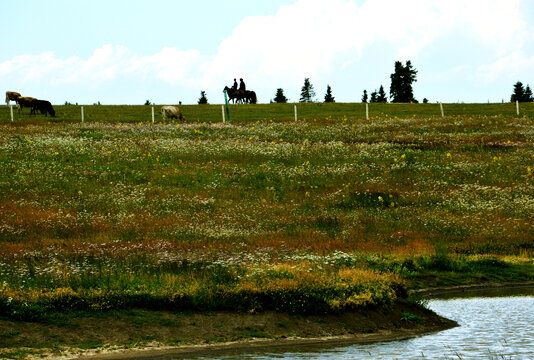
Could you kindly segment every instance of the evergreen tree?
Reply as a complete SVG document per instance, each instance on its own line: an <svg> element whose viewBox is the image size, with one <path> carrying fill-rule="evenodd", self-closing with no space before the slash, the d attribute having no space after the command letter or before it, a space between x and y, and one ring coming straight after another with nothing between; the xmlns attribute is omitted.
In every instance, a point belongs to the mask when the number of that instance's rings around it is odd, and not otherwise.
<svg viewBox="0 0 534 360"><path fill-rule="evenodd" d="M205 91L201 91L201 96L198 100L198 104L208 104L208 100L206 96L206 92Z"/></svg>
<svg viewBox="0 0 534 360"><path fill-rule="evenodd" d="M515 85L514 83L514 91L512 95L511 96L511 102L517 102L515 101L523 102L525 97L525 90L523 86L522 82L518 81Z"/></svg>
<svg viewBox="0 0 534 360"><path fill-rule="evenodd" d="M300 102L313 102L315 96L315 92L314 91L313 86L310 82L309 78L305 78L303 87L301 88Z"/></svg>
<svg viewBox="0 0 534 360"><path fill-rule="evenodd" d="M532 102L534 101L534 97L531 89L529 85L527 84L524 95L524 101L527 102Z"/></svg>
<svg viewBox="0 0 534 360"><path fill-rule="evenodd" d="M391 80L390 93L390 97L392 98L392 102L415 102L414 98L413 93L412 83L416 81L417 70L414 69L411 63L411 61L407 61L405 66L400 61L396 61L395 66L394 73L390 75Z"/></svg>
<svg viewBox="0 0 534 360"><path fill-rule="evenodd" d="M362 103L367 103L368 101L368 95L367 90L364 90L363 93L362 99Z"/></svg>
<svg viewBox="0 0 534 360"><path fill-rule="evenodd" d="M274 102L279 103L287 103L288 100L283 93L283 89L282 88L278 88L276 92L275 99L274 97Z"/></svg>
<svg viewBox="0 0 534 360"><path fill-rule="evenodd" d="M378 99L377 91L376 90L372 92L371 95L370 99L370 103L375 103L379 100Z"/></svg>
<svg viewBox="0 0 534 360"><path fill-rule="evenodd" d="M332 93L330 85L327 85L327 88L326 93L324 98L324 102L326 103L335 102L335 98L332 95Z"/></svg>
<svg viewBox="0 0 534 360"><path fill-rule="evenodd" d="M387 96L385 92L384 87L381 85L378 92L377 102L386 103L387 101Z"/></svg>

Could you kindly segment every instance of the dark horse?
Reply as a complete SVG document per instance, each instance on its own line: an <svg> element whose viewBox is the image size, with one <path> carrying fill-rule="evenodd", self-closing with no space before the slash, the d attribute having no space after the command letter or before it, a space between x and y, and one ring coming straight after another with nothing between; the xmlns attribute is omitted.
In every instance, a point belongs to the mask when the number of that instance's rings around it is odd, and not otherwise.
<svg viewBox="0 0 534 360"><path fill-rule="evenodd" d="M240 103L255 104L257 103L257 99L256 94L254 91L245 90L236 90L227 86L224 89L227 93L230 101L231 99L234 104L235 102Z"/></svg>
<svg viewBox="0 0 534 360"><path fill-rule="evenodd" d="M224 89L227 93L230 101L231 100L234 104L237 100L237 103L242 103L245 98L245 92L241 90L236 90L227 86Z"/></svg>
<svg viewBox="0 0 534 360"><path fill-rule="evenodd" d="M247 90L245 92L245 102L251 104L256 104L257 102L256 92Z"/></svg>

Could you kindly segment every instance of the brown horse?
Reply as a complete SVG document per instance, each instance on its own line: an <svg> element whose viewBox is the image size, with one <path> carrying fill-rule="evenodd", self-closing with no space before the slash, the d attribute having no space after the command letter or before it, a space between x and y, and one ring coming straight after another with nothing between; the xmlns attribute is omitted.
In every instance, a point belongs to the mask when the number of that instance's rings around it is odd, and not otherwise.
<svg viewBox="0 0 534 360"><path fill-rule="evenodd" d="M21 96L21 94L17 92L7 91L6 92L6 100L5 100L7 105L9 106L10 104L10 100L12 100L16 102L18 105L18 98L22 97Z"/></svg>

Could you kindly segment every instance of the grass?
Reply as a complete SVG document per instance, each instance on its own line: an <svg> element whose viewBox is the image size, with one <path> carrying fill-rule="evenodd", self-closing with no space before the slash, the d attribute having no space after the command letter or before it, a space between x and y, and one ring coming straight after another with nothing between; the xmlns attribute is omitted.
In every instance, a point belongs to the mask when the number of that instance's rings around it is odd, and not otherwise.
<svg viewBox="0 0 534 360"><path fill-rule="evenodd" d="M79 106L56 106L57 119L22 115L11 123L7 106L0 109L0 315L15 319L46 321L49 311L102 311L137 308L201 311L227 310L240 311L276 310L297 313L324 313L391 304L406 294L406 288L488 281L532 281L533 214L534 104L521 104L522 116L516 117L514 104L445 104L446 118L440 118L437 104L371 104L371 119L366 120L363 104L298 104L300 121L294 122L293 104L231 105L232 124L220 124L220 105L182 106L185 123L150 121L150 106L85 106L85 123L79 123Z"/></svg>

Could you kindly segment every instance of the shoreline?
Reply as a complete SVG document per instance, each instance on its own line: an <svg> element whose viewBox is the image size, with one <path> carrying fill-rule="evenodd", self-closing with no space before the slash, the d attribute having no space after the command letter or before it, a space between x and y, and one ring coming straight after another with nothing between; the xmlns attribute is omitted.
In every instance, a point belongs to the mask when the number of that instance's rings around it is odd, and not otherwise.
<svg viewBox="0 0 534 360"><path fill-rule="evenodd" d="M361 334L356 336L348 335L328 337L312 338L293 338L273 340L252 339L239 342L231 342L214 345L209 344L184 346L180 347L166 347L135 349L119 352L103 354L86 354L76 359L111 360L144 359L144 360L155 359L161 359L167 357L202 356L206 356L229 352L238 353L259 352L269 350L270 352L285 351L297 348L301 351L311 351L314 349L323 349L333 347L403 340L449 329L457 325L453 325L448 327L430 328L425 331L404 331L400 330L394 331L385 331L374 334ZM299 348L303 346L307 349Z"/></svg>
<svg viewBox="0 0 534 360"><path fill-rule="evenodd" d="M442 317L432 311L405 301L401 301L388 309L379 307L359 310L354 312L337 314L301 316L270 312L260 313L218 313L177 315L181 320L180 327L171 331L185 330L191 336L178 344L169 345L162 341L145 342L135 346L120 345L120 341L109 335L115 331L127 333L128 329L124 328L124 324L127 320L122 319L120 314L115 317L102 318L73 319L80 322L74 330L80 333L87 330L110 340L104 346L91 349L83 349L73 344L62 346L61 351L39 353L27 358L54 359L115 360L179 358L201 356L215 356L220 353L236 352L287 351L294 349L304 351L356 344L364 344L385 341L401 340L445 330L457 326L456 322ZM454 294L460 295L482 291L534 288L534 281L524 283L495 283L421 289L409 292L420 294L424 297L436 297ZM236 330L250 329L249 335L234 340ZM59 328L45 324L47 333L57 332ZM161 330L164 326L157 324L153 327L147 327L145 331ZM0 332L8 326L9 321L0 320ZM28 324L10 322L24 328ZM163 312L159 312L167 318L172 315ZM407 315L414 315L412 320L407 319ZM67 326L66 331L73 331L72 327ZM200 325L196 328L186 324ZM207 335L210 326L213 332ZM5 348L0 350L0 355L4 352ZM255 330L259 336L253 336Z"/></svg>
<svg viewBox="0 0 534 360"><path fill-rule="evenodd" d="M414 290L410 290L408 294L418 294L424 297L431 297L429 298L438 297L444 295L455 295L489 291L510 290L534 288L534 281L519 282L514 282L494 283L462 285L425 288Z"/></svg>
<svg viewBox="0 0 534 360"><path fill-rule="evenodd" d="M282 339L277 340L251 339L240 342L230 342L222 344L212 345L208 344L177 347L162 347L155 349L134 349L118 352L103 354L86 354L78 358L86 360L111 360L148 359L155 358L216 355L217 353L234 352L245 352L287 350L304 346L307 350L359 344L366 344L385 341L395 341L402 340L446 330L459 325L455 321L443 318L450 323L413 330L408 330L384 331L372 334L345 335L330 337ZM424 297L438 297L442 295L449 295L481 292L485 291L534 288L534 282L513 283L508 282L504 283L492 283L418 289L409 292L420 294Z"/></svg>

